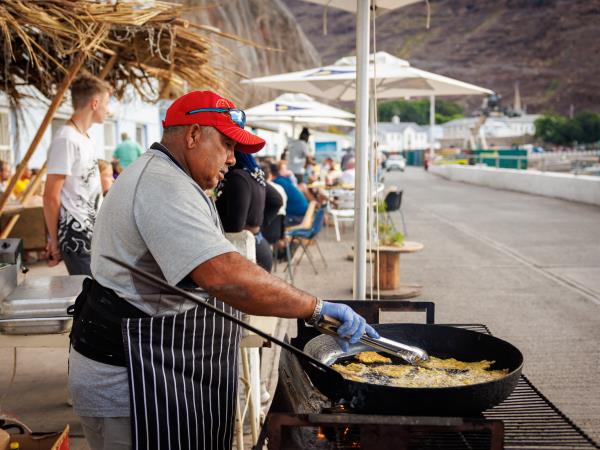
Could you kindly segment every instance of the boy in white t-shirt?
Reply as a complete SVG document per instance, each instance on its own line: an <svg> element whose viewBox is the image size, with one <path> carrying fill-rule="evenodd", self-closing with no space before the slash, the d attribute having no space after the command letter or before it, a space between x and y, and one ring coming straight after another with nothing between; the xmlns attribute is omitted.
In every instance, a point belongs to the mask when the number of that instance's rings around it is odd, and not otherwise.
<svg viewBox="0 0 600 450"><path fill-rule="evenodd" d="M71 91L74 113L62 128L55 135L48 151L48 172L44 195L44 214L49 234L46 250L48 254L50 267L56 265L63 259L70 275L82 274L91 276L90 265L91 241L93 228L102 193L98 165L93 144L87 132L94 123L103 123L108 112L108 104L112 90L109 84L97 78L83 75L72 84Z"/></svg>

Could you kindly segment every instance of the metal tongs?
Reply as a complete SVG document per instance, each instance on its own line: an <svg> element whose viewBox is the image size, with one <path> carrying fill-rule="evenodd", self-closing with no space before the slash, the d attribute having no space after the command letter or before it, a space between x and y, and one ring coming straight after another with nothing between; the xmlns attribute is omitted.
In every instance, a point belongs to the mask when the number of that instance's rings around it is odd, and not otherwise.
<svg viewBox="0 0 600 450"><path fill-rule="evenodd" d="M408 345L382 337L378 338L372 338L365 333L358 341L379 351L385 352L394 356L400 357L412 365L416 365L423 361L427 361L429 358L427 352L420 348ZM330 335L338 338L337 330L341 323L337 320L329 316L323 315L315 327L322 333Z"/></svg>

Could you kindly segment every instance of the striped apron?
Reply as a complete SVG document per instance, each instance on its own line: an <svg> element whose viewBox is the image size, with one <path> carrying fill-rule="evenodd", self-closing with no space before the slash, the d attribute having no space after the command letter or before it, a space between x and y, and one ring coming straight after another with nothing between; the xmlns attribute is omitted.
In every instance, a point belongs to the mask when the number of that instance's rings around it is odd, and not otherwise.
<svg viewBox="0 0 600 450"><path fill-rule="evenodd" d="M240 327L198 305L178 315L124 320L122 326L129 374L132 427L132 448L136 450L219 450L231 448L235 421L235 403L237 387L239 344L241 333ZM225 303L212 298L211 303L222 310L240 317L241 313Z"/></svg>

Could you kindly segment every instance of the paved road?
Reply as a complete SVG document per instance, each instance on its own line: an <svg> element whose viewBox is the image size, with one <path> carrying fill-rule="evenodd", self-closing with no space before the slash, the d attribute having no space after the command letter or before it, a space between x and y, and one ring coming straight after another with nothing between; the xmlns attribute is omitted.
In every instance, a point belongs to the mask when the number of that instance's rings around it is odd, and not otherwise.
<svg viewBox="0 0 600 450"><path fill-rule="evenodd" d="M485 322L498 335L514 343L523 351L526 363L524 371L544 393L599 442L600 435L600 208L571 202L447 181L418 169L387 178L405 190L409 235L423 241L428 249L414 256L414 265L409 265L406 271L414 280L425 284L424 297L436 300L439 321Z"/></svg>
<svg viewBox="0 0 600 450"><path fill-rule="evenodd" d="M425 249L419 253L403 255L401 259L402 279L406 282L420 283L425 287L421 298L436 301L436 321L452 323L485 323L498 336L511 342L523 351L525 358L525 373L550 399L596 440L600 438L600 208L558 200L448 181L416 168L410 168L404 173L396 172L386 175L386 185L394 184L404 190L403 210L406 218L409 239L425 243ZM350 298L352 264L342 260L350 248L352 232L347 230L342 243L323 242L330 266L336 265L337 269L322 273L318 292L326 298ZM308 266L302 266L297 278L302 286L314 292L315 280ZM388 320L403 320L400 316Z"/></svg>

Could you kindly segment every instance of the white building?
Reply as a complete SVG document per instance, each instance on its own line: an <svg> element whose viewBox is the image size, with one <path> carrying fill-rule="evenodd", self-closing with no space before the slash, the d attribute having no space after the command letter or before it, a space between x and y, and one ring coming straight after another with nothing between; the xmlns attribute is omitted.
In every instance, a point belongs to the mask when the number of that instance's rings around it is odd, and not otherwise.
<svg viewBox="0 0 600 450"><path fill-rule="evenodd" d="M497 117L488 117L479 131L480 136L483 136L488 143L509 144L511 140L517 141L535 135L535 121L541 115L531 114L525 114L525 115L514 117L501 116ZM470 117L453 120L442 125L443 131L443 145L450 145L465 146L470 140L472 131L480 119L479 117Z"/></svg>
<svg viewBox="0 0 600 450"><path fill-rule="evenodd" d="M378 149L383 152L390 153L395 153L408 150L422 150L428 147L429 138L428 133L428 128L423 127L413 122L400 122L396 115L391 122L379 122L377 125L377 135Z"/></svg>
<svg viewBox="0 0 600 450"><path fill-rule="evenodd" d="M89 131L90 136L96 148L97 157L101 159L112 160L112 153L120 138L120 133L125 132L145 149L153 142L159 140L161 135L160 106L142 102L136 99L122 103L112 100L109 107L110 113L103 125L93 125ZM40 96L23 99L21 110L17 112L10 108L6 95L0 94L0 158L15 164L22 160L46 113L48 103L44 100L39 100ZM69 99L66 99L56 113L41 140L29 163L30 168L40 168L47 158L47 151L54 134L72 114L72 108Z"/></svg>

